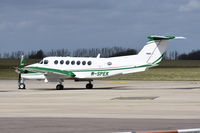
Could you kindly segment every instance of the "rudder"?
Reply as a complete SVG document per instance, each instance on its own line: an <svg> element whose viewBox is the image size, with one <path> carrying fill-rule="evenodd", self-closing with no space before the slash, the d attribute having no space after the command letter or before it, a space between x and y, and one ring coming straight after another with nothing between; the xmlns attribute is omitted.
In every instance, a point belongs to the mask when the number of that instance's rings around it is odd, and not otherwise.
<svg viewBox="0 0 200 133"><path fill-rule="evenodd" d="M148 39L147 45L144 46L142 50L138 53L139 58L145 62L145 64L159 65L159 64L161 61L166 50L168 43L169 40L172 39L184 39L184 37L167 36L149 36Z"/></svg>

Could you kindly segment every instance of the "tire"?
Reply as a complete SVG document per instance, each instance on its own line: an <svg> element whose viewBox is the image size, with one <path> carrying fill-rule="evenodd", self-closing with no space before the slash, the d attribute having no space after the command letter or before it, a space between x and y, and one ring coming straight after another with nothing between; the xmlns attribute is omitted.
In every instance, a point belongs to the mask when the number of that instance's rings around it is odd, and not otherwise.
<svg viewBox="0 0 200 133"><path fill-rule="evenodd" d="M59 83L56 87L57 90L63 90L64 88L64 86L60 84Z"/></svg>
<svg viewBox="0 0 200 133"><path fill-rule="evenodd" d="M25 84L24 83L20 83L18 87L20 87L17 89L26 89L25 86Z"/></svg>
<svg viewBox="0 0 200 133"><path fill-rule="evenodd" d="M87 85L86 83L86 89L92 89L93 88L93 84L88 83Z"/></svg>

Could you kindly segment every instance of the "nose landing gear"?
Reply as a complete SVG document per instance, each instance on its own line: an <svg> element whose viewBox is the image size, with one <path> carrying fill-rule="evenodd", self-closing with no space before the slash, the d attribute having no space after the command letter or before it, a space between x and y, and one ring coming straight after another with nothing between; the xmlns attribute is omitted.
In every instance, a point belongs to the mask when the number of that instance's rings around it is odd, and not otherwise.
<svg viewBox="0 0 200 133"><path fill-rule="evenodd" d="M24 84L24 80L21 76L21 74L20 72L18 79L18 89L26 89L25 82Z"/></svg>
<svg viewBox="0 0 200 133"><path fill-rule="evenodd" d="M19 89L26 89L25 86L25 84L23 83L19 83L18 88Z"/></svg>

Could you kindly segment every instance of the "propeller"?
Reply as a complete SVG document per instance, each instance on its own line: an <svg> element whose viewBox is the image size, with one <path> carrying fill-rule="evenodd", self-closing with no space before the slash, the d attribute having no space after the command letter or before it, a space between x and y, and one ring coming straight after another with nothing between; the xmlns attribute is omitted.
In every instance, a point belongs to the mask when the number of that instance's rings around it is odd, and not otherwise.
<svg viewBox="0 0 200 133"><path fill-rule="evenodd" d="M21 75L21 74L24 70L23 69L25 65L24 56L23 54L21 57L21 59L18 67L15 67L15 71L19 73L18 78L18 83L20 84L22 80Z"/></svg>

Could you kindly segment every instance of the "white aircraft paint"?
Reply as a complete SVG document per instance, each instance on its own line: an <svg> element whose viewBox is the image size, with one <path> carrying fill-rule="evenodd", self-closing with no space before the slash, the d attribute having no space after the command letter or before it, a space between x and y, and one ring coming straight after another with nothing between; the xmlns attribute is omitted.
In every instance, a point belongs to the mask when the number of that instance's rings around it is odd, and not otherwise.
<svg viewBox="0 0 200 133"><path fill-rule="evenodd" d="M48 57L44 58L41 62L29 65L22 68L22 69L27 71L27 73L21 73L21 79L43 79L47 82L58 82L62 83L66 78L82 81L89 81L90 86L92 80L98 78L102 78L109 77L122 74L127 74L131 73L142 72L146 70L151 67L158 66L162 59L163 55L166 50L169 39L184 39L184 37L166 36L148 36L149 41L137 55L133 55L117 57L104 58L100 58L98 54L96 58L78 57ZM92 88L91 85L89 88Z"/></svg>

